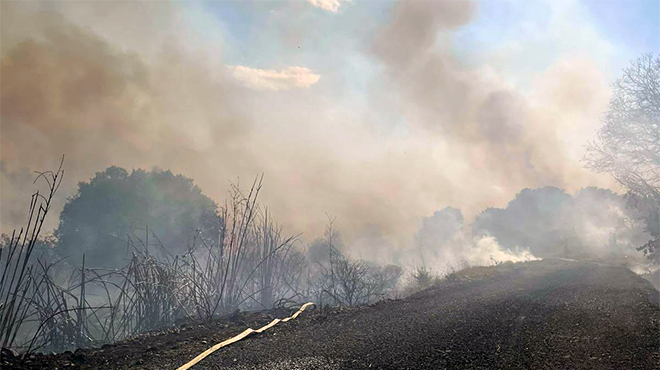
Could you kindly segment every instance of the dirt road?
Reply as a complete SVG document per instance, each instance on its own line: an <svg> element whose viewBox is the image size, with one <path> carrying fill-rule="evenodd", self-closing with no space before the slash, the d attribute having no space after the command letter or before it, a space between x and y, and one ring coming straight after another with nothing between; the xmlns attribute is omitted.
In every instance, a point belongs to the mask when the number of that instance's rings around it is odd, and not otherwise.
<svg viewBox="0 0 660 370"><path fill-rule="evenodd" d="M545 260L488 268L477 268L455 276L439 286L403 300L389 301L358 309L305 311L297 320L279 325L262 334L221 349L196 365L192 369L369 369L486 369L509 368L545 369L660 369L660 312L657 289L625 268L557 260ZM143 339L106 348L100 353L93 351L81 352L83 359L75 362L69 354L70 367L111 368L175 369L211 345L241 330L236 326L205 327Z"/></svg>

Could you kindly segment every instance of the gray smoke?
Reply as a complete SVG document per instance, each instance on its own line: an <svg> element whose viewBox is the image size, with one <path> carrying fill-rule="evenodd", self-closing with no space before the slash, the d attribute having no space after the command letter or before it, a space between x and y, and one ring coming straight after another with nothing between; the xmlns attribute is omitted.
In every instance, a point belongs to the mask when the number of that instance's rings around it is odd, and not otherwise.
<svg viewBox="0 0 660 370"><path fill-rule="evenodd" d="M236 77L236 68L225 60L223 37L198 24L214 21L191 5L196 18L189 19L182 3L167 2L1 2L1 122L0 223L3 232L17 226L32 189L30 171L54 168L62 154L66 154L66 174L56 209L75 192L77 183L114 164L128 169L161 167L191 178L216 202L226 198L229 180L240 178L244 185L261 172L266 173L262 200L291 233L303 232L307 242L322 234L327 213L337 216L336 228L341 230L348 250L362 258L394 261L407 252L424 216L450 205L460 209L468 223L485 207L502 206L522 188L552 185L573 192L588 185L613 186L611 179L584 171L565 144L580 145L564 134L578 111L593 116L607 96L606 84L590 63L563 62L541 79L553 82L539 87L542 103L506 84L501 79L470 63L471 55L456 55L450 41L454 30L472 21L477 7L472 1L401 1L394 4L384 23L370 29L375 33L354 32L364 47L348 50L350 42L333 43L332 66L306 64L299 69L280 68L283 62L298 67L293 45L312 45L321 32L313 21L287 21L308 10L303 5L277 4L273 34L282 36L282 59L277 66L247 66L262 68L261 78L293 79L295 88L271 90L254 90ZM342 98L350 85L334 67L350 68L355 57L368 61L378 72L366 83L365 104L351 104ZM588 94L592 99L564 99ZM273 70L285 70L295 75L279 74ZM56 226L57 217L50 217L50 226ZM241 69L244 74L258 70Z"/></svg>
<svg viewBox="0 0 660 370"><path fill-rule="evenodd" d="M524 189L503 208L489 208L480 213L472 224L464 224L459 209L449 208L439 211L429 218L425 218L417 235L418 265L424 257L424 262L440 270L446 269L461 263L484 264L511 260L516 261L531 258L543 258L554 257L619 263L639 272L643 271L651 265L636 248L650 239L636 210L627 206L624 197L609 190L597 188L585 188L572 195L555 186L533 189Z"/></svg>

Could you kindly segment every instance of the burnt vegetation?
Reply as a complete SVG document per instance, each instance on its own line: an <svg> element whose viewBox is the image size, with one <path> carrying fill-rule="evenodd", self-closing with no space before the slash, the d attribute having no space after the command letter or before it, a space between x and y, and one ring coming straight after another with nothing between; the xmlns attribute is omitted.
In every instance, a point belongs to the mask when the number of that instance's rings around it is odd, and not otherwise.
<svg viewBox="0 0 660 370"><path fill-rule="evenodd" d="M233 315L240 310L258 310L289 307L309 300L327 305L348 306L369 303L397 294L398 281L404 271L398 266L383 266L346 256L335 244L342 241L330 222L326 236L315 241L308 251L296 235L286 235L284 229L258 201L263 176L258 177L244 193L238 185L232 185L228 198L219 208L210 200L203 205L213 209L200 219L206 229L174 230L175 222L159 228L187 241L184 245L166 246L149 224L127 223L126 212L113 210L111 206L84 210L84 215L75 215L72 209L107 203L107 199L87 199L84 192L97 191L114 176L123 179L117 187L130 183L130 176L124 170L114 167L100 173L89 183L81 183L78 195L68 200L55 235L40 236L42 227L64 173L61 165L56 172L39 173L37 180L47 184L46 196L38 192L32 196L27 226L4 239L0 254L2 273L0 284L0 328L2 347L25 354L37 352L58 352L113 343L148 331L174 326L182 322L204 320ZM206 201L191 180L161 172L148 174L141 170L137 176L179 179L200 199ZM114 220L115 225L99 225L103 232L91 228L90 218L102 224ZM144 207L165 207L150 196ZM172 186L166 182L150 190L157 192ZM63 244L68 240L75 240L80 249L76 254L75 246ZM145 199L128 197L137 204ZM149 212L141 212L145 219L149 219ZM130 204L128 214L134 211L134 204ZM123 237L117 234L117 230L125 231Z"/></svg>

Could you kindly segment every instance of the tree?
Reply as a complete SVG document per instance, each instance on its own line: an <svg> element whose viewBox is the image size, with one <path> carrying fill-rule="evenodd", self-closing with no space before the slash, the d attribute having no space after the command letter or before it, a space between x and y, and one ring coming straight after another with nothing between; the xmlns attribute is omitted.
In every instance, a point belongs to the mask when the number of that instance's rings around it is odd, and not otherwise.
<svg viewBox="0 0 660 370"><path fill-rule="evenodd" d="M587 167L598 172L609 173L622 185L638 196L654 198L660 200L660 56L654 57L647 53L632 63L624 71L623 75L613 86L614 93L597 134L597 139L589 144L586 160Z"/></svg>
<svg viewBox="0 0 660 370"><path fill-rule="evenodd" d="M660 56L655 57L651 54L644 54L623 70L623 76L613 84L614 95L604 116L595 141L588 144L586 160L587 167L597 172L610 174L634 196L645 199L645 203L651 202L650 212L657 214L660 204ZM660 233L656 224L658 217L652 215L643 217L647 222L647 229L653 239L639 248L652 260L660 261Z"/></svg>
<svg viewBox="0 0 660 370"><path fill-rule="evenodd" d="M649 259L657 264L660 263L660 208L657 202L649 197L641 197L633 193L629 193L626 197L626 200L629 207L636 209L639 213L637 218L643 221L645 225L645 231L653 237L642 245L637 248L638 250L643 252Z"/></svg>
<svg viewBox="0 0 660 370"><path fill-rule="evenodd" d="M335 218L328 216L329 221L323 237L315 240L308 246L307 255L310 265L308 271L315 276L312 289L316 291L318 301L322 306L324 297L329 297L334 304L351 306L373 302L396 293L398 282L403 272L401 267L394 265L383 266L347 256L343 251L344 247L339 232L333 228Z"/></svg>
<svg viewBox="0 0 660 370"><path fill-rule="evenodd" d="M99 173L88 182L79 182L77 193L67 201L61 214L59 225L55 232L57 239L57 250L60 255L69 256L74 263L79 262L85 252L87 267L117 267L122 265L127 255L128 238L154 252L161 249L160 244L171 254L182 254L194 243L217 243L220 224L216 203L202 193L201 189L194 184L192 179L157 169L150 171L134 170L129 174L125 169L113 166Z"/></svg>

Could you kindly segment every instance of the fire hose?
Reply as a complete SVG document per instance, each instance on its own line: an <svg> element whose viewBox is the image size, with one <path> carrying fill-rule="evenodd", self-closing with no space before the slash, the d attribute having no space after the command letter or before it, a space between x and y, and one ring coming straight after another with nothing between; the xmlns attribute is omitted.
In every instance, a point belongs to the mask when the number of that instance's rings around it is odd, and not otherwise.
<svg viewBox="0 0 660 370"><path fill-rule="evenodd" d="M283 319L275 319L268 324L256 330L249 328L237 335L213 346L209 348L184 365L180 366L177 370L187 370L214 352L221 348L241 340L254 333L261 333L281 322L286 322L296 318L308 307L315 304L311 302L308 302L301 306L301 308L291 316Z"/></svg>

